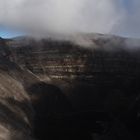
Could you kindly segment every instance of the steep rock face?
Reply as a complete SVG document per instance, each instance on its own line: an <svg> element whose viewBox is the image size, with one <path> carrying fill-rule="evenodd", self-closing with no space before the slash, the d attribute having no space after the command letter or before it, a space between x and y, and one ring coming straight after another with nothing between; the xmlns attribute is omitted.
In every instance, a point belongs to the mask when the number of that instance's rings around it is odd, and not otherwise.
<svg viewBox="0 0 140 140"><path fill-rule="evenodd" d="M64 80L69 79L67 80L73 79L79 80L96 81L93 76L100 75L105 76L104 72L111 74L115 76L119 74L126 75L127 73L130 75L136 74L139 70L139 62L138 51L133 51L127 50L125 44L122 39L115 38L119 40L115 42L111 40L102 38L97 39L93 37L91 46L81 46L77 45L72 42L68 41L54 40L48 39L39 41L33 40L29 40L22 44L25 40L19 41L11 41L9 44L11 51L11 59L19 65L24 68L28 69L41 78L45 79L45 76L48 76L53 79L60 79Z"/></svg>

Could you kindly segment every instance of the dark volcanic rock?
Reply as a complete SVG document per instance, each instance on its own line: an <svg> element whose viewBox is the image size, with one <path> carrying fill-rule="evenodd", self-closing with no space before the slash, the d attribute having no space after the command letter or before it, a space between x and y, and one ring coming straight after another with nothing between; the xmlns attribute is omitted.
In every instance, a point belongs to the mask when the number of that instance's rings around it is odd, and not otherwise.
<svg viewBox="0 0 140 140"><path fill-rule="evenodd" d="M105 139L110 140L133 139L137 139L139 135L139 128L136 128L140 125L139 116L139 110L140 102L139 95L140 87L139 89L140 77L140 55L139 57L140 50L138 40L135 44L135 40L131 40L114 36L109 36L97 34L92 35L81 35L69 38L64 40L60 39L50 39L52 38L37 40L30 38L19 38L8 40L1 40L0 42L1 56L17 65L21 71L18 76L13 74L10 69L10 72L14 78L24 86L24 88L31 98L32 104L36 112L35 125L35 131L38 138L43 139L43 138L50 139L79 139L83 138L88 139Z"/></svg>

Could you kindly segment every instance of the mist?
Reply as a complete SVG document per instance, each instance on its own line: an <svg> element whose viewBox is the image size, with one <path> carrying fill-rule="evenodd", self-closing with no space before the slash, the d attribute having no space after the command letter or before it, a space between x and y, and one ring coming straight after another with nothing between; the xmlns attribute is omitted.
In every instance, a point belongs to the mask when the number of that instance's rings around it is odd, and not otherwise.
<svg viewBox="0 0 140 140"><path fill-rule="evenodd" d="M125 36L140 37L140 29L137 30L138 26L140 22L139 13L139 8L140 2L137 0L133 0L131 9L136 11L130 14L130 10L123 6L123 1L127 0L0 0L0 25L2 25L25 31L32 33L39 33L44 34L48 33L61 34L77 33L81 32L86 33L90 33L95 32L93 33L115 34Z"/></svg>

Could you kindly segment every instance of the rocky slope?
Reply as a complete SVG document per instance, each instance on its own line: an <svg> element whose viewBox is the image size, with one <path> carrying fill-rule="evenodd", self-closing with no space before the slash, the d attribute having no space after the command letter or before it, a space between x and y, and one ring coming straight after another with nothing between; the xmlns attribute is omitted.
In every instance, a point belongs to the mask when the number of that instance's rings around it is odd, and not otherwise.
<svg viewBox="0 0 140 140"><path fill-rule="evenodd" d="M24 140L22 139L32 140L33 132L33 125L34 113L30 99L30 98L26 91L25 91L23 86L21 82L20 82L16 79L16 75L18 77L22 72L19 67L1 56L0 61L0 139L3 140Z"/></svg>
<svg viewBox="0 0 140 140"><path fill-rule="evenodd" d="M51 39L53 38L35 40L34 38L22 37L5 40L0 38L0 56L19 68L21 72L19 74L19 70L14 71L8 66L9 71L15 79L23 85L24 89L31 99L34 108L37 114L35 124L37 137L49 139L79 139L83 138L88 139L92 138L97 139L119 140L124 138L129 139L136 139L139 137L139 133L137 133L139 124L139 118L140 96L139 92L140 90L139 86L140 80L140 45L139 40L123 38L115 36L96 34L88 34L86 35L79 35L67 37L64 39L59 38ZM108 132L98 135L97 132L99 125L95 122L107 122L111 125L109 128L104 124L103 131L107 130Z"/></svg>

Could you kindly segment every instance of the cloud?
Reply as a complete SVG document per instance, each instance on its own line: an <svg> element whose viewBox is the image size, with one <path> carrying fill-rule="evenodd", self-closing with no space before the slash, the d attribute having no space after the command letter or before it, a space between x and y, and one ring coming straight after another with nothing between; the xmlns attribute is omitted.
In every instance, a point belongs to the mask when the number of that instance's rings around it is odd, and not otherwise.
<svg viewBox="0 0 140 140"><path fill-rule="evenodd" d="M35 32L40 32L44 33L49 32L58 33L62 33L85 32L89 32L110 33L124 35L131 34L132 36L136 35L140 35L140 29L137 30L140 22L139 18L139 7L140 3L139 0L133 0L132 4L133 6L132 8L136 10L131 16L128 11L123 7L122 2L123 0L0 0L0 24L3 25L15 27L17 28ZM135 28L132 27L135 26Z"/></svg>
<svg viewBox="0 0 140 140"><path fill-rule="evenodd" d="M125 15L121 21L115 29L114 27L114 32L117 32L115 33L120 34L124 36L132 37L136 38L140 38L140 1L138 0L131 0L129 1L129 5L128 9L125 10Z"/></svg>

